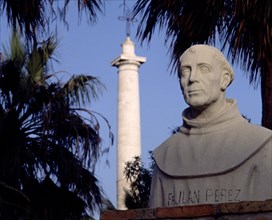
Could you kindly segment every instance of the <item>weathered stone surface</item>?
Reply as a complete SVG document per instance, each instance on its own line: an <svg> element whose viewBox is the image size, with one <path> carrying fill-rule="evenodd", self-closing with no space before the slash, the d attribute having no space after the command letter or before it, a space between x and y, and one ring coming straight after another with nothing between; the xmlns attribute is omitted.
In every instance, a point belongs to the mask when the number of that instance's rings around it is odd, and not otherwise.
<svg viewBox="0 0 272 220"><path fill-rule="evenodd" d="M127 210L105 211L101 213L101 220L151 220L156 219L167 220L176 219L215 220L213 219L220 220L272 220L272 200L267 201L259 202L245 202L210 205L186 206L163 208L145 209Z"/></svg>
<svg viewBox="0 0 272 220"><path fill-rule="evenodd" d="M134 210L123 210L109 211L105 211L101 213L101 220L125 220L132 219L130 220L145 219L157 219L156 216L156 209L136 209Z"/></svg>

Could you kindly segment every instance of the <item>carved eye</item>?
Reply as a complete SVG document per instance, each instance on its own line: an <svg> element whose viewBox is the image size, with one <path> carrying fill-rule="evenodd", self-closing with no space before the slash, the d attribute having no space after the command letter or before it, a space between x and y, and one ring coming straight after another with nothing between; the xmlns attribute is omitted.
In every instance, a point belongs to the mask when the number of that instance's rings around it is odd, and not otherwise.
<svg viewBox="0 0 272 220"><path fill-rule="evenodd" d="M210 71L209 67L205 66L201 66L200 69L201 72L206 73L210 72Z"/></svg>
<svg viewBox="0 0 272 220"><path fill-rule="evenodd" d="M189 76L191 71L190 72L190 68L182 68L181 71L181 75L182 77L186 77Z"/></svg>

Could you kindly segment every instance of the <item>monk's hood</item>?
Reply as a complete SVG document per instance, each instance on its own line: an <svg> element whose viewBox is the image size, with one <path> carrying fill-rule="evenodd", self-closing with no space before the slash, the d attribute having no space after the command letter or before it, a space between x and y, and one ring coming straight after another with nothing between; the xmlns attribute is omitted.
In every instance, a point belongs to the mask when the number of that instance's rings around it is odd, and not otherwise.
<svg viewBox="0 0 272 220"><path fill-rule="evenodd" d="M223 174L231 171L237 168L253 157L258 152L272 139L272 132L265 128L251 124L240 115L235 100L228 100L229 104L227 108L214 117L206 120L191 120L186 117L189 109L186 109L183 113L183 125L177 133L173 135L158 147L154 152L154 157L157 165L162 172L173 177L186 178L190 178L217 175Z"/></svg>

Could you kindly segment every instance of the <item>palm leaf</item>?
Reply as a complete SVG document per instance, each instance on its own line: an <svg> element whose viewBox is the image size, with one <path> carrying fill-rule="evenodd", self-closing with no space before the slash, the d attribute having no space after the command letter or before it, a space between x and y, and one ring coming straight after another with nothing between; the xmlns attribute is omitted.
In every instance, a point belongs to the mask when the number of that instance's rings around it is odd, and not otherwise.
<svg viewBox="0 0 272 220"><path fill-rule="evenodd" d="M66 23L66 14L67 10L70 0L66 0L57 5L55 0L50 0L22 0L18 1L14 0L0 0L0 4L2 15L5 10L7 17L7 21L12 26L14 30L19 30L25 35L28 40L28 43L32 44L37 45L39 37L44 36L49 33L50 26L55 19L59 16L60 20ZM89 22L95 22L97 18L97 14L102 11L103 1L99 0L77 0L77 4L78 12L81 14L84 9L89 17ZM59 4L63 4L60 8Z"/></svg>
<svg viewBox="0 0 272 220"><path fill-rule="evenodd" d="M13 41L13 47L7 60L1 63L0 76L0 137L1 141L0 152L0 182L25 194L30 201L28 210L31 219L45 219L51 217L55 219L65 219L72 216L78 219L82 216L87 216L93 211L102 207L105 196L94 174L94 170L98 159L109 147L103 148L101 144L100 129L98 115L84 108L74 108L91 100L96 99L104 86L95 77L80 75L71 77L66 83L62 84L55 74L48 74L48 62L52 59L55 49L53 38L38 45L32 50L24 46L18 38ZM13 219L22 217L21 212L15 212L10 209L6 209L14 214ZM60 198L67 198L68 203L62 206ZM48 197L55 201L60 201L56 203L48 201ZM81 114L83 112L88 113L86 117ZM55 81L51 79L52 76L57 77ZM40 199L39 195L43 195L45 199ZM50 206L54 203L57 208ZM16 60L20 60L20 66Z"/></svg>
<svg viewBox="0 0 272 220"><path fill-rule="evenodd" d="M102 92L105 88L104 86L96 77L84 75L74 75L69 79L63 87L63 92L72 99L73 102L77 105L83 104L84 106L87 102L91 102L92 99L97 99Z"/></svg>

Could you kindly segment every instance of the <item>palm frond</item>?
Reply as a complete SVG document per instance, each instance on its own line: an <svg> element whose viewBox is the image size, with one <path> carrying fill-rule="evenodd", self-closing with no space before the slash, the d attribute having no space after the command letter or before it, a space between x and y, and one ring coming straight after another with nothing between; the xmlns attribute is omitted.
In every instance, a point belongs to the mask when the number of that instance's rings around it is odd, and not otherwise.
<svg viewBox="0 0 272 220"><path fill-rule="evenodd" d="M26 67L29 75L31 79L32 80L36 83L41 81L44 76L44 72L47 72L46 69L49 63L49 61L54 57L52 57L57 46L57 43L54 37L49 37L46 41L42 42L40 47L36 48L32 51L28 57L28 61Z"/></svg>
<svg viewBox="0 0 272 220"><path fill-rule="evenodd" d="M174 1L172 0L159 1L153 0L138 0L135 5L133 10L134 16L141 15L141 19L137 31L137 36L143 41L150 42L156 28L166 31L165 41L170 43L170 50L171 60L170 64L173 70L177 70L176 69L180 55L189 47L193 44L202 43L206 43L215 44L216 31L220 34L220 39L223 45L223 49L228 47L228 53L234 63L240 62L246 71L250 72L250 82L259 83L259 72L265 73L268 72L268 63L272 56L272 33L271 29L272 17L272 5L271 1L246 1L240 0L236 1L230 0L207 0L203 1L191 0Z"/></svg>
<svg viewBox="0 0 272 220"><path fill-rule="evenodd" d="M2 10L6 12L7 18L8 23L12 26L14 30L21 30L22 34L24 34L28 40L28 44L29 43L36 45L40 36L46 36L50 31L50 25L52 25L52 21L56 19L59 15L60 20L66 23L66 14L70 0L63 1L62 7L56 6L56 1L50 0L49 1L45 0L44 1L38 0L22 0L18 1L14 0L0 0L0 6ZM84 9L85 10L90 22L95 22L97 18L97 14L102 11L102 7L104 2L100 0L77 0L77 8L80 15ZM59 9L56 12L56 7Z"/></svg>
<svg viewBox="0 0 272 220"><path fill-rule="evenodd" d="M224 43L229 46L228 53L232 60L232 62L241 62L243 68L250 73L249 77L250 83L254 83L256 86L260 81L260 71L264 74L269 71L268 63L272 56L272 29L271 25L272 17L271 13L272 5L271 1L256 1L258 0L244 2L246 1L235 1L235 4L229 6L229 11L234 15L225 20L226 26L225 32L221 34L221 38L224 39ZM258 15L262 14L262 16Z"/></svg>
<svg viewBox="0 0 272 220"><path fill-rule="evenodd" d="M13 55L1 63L0 76L0 137L1 141L0 152L0 182L23 193L29 198L30 214L30 219L47 219L49 215L55 219L66 219L71 216L78 219L82 216L91 214L87 210L93 211L100 208L103 202L104 194L94 174L95 166L99 158L108 148L103 148L101 144L100 129L100 115L83 108L73 108L97 98L104 86L96 77L80 75L71 77L64 85L55 74L48 74L47 64L53 56L56 47L52 38L42 44L38 44L31 50L23 45L19 38L14 38L13 44L15 48L8 53ZM21 218L21 212L8 209L14 214L13 219ZM68 199L64 206L60 201L64 198ZM49 198L53 201L57 201L52 208ZM50 80L53 75L58 80ZM82 115L82 112L88 113L86 117ZM108 122L102 115L102 120ZM58 206L57 213L54 206Z"/></svg>
<svg viewBox="0 0 272 220"><path fill-rule="evenodd" d="M177 64L180 56L190 45L198 43L215 43L216 27L220 30L223 23L222 16L224 13L224 0L217 1L213 0L200 1L192 0L175 1L169 0L164 1L148 0L138 0L133 10L134 15L143 14L137 30L137 35L141 40L142 42L146 40L150 42L152 36L157 26L159 27L159 30L166 30L165 43L170 42L170 46L169 51L171 55L171 60L170 65L172 66L172 70L177 70Z"/></svg>
<svg viewBox="0 0 272 220"><path fill-rule="evenodd" d="M96 77L84 75L74 75L69 79L63 87L63 93L70 97L75 104L80 106L81 104L85 105L88 101L88 103L92 101L92 99L96 100L103 91L105 88L104 86Z"/></svg>

